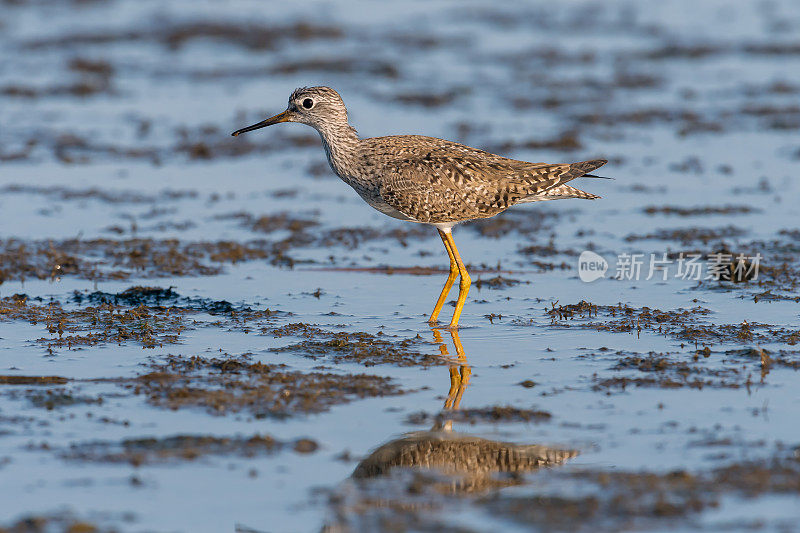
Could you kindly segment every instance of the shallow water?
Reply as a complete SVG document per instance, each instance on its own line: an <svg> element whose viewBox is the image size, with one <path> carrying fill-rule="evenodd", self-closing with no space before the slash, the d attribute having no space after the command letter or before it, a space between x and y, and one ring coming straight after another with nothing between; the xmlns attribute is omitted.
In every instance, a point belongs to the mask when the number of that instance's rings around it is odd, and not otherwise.
<svg viewBox="0 0 800 533"><path fill-rule="evenodd" d="M405 2L388 5L171 2L166 6L118 0L110 3L4 3L0 9L0 236L2 240L0 350L4 376L63 376L65 384L0 384L0 527L34 516L56 531L84 521L106 531L283 531L350 530L586 530L795 529L800 522L797 412L800 408L797 203L800 114L800 10L794 2L661 2L658 6L617 2L540 2L525 6ZM516 207L493 222L460 226L453 233L474 280L457 337L425 324L445 277L446 257L434 231L389 219L368 207L330 172L314 131L291 124L231 139L228 132L281 110L294 86L330 84L344 96L353 123L364 136L417 133L444 137L534 162L609 158L604 180L584 180L577 186L604 197L597 202L565 201ZM141 379L173 357L262 362L275 371L390 377L385 394L329 391L312 407L265 415L252 406L216 411L201 404L170 404ZM410 432L429 430L443 416L456 432L495 441L579 452L562 465L493 474L494 485L467 493L442 488L460 479L445 468L397 467L388 476L351 480L355 467L375 449ZM147 331L117 342L78 314L94 304L84 299L99 291L112 298L135 286L171 288L176 298L146 304L156 329L168 307L183 326L176 339L143 349ZM723 251L763 256L761 279L742 283L646 278L650 254ZM194 447L118 459L73 456L93 443L118 451L128 439L213 436L234 446L220 451ZM58 301L68 323L109 337L94 344L62 345L47 304ZM212 370L184 374L197 388L238 390L253 376ZM605 278L586 284L578 277L578 254L593 249L610 263ZM641 280L615 280L620 253L645 254ZM278 448L249 455L238 443L256 434L272 436ZM11 315L17 293L44 310L39 320ZM325 332L283 334L282 326L311 323ZM460 390L450 378L468 368L471 374ZM459 391L461 419L452 410L451 386ZM599 306L593 311L560 308L583 301ZM279 311L250 320L248 311ZM219 249L223 241L249 250ZM353 347L361 331L368 346ZM497 275L512 284L493 288ZM139 305L118 304L120 314Z"/></svg>

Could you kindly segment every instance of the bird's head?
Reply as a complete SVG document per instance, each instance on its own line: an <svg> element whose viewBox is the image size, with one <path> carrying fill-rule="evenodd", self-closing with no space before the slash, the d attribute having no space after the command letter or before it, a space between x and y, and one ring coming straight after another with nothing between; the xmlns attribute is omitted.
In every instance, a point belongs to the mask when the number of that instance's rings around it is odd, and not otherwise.
<svg viewBox="0 0 800 533"><path fill-rule="evenodd" d="M287 109L279 114L247 127L238 130L232 133L233 136L283 122L296 122L310 125L319 131L323 131L339 125L347 125L347 110L339 94L328 86L298 88L290 95Z"/></svg>

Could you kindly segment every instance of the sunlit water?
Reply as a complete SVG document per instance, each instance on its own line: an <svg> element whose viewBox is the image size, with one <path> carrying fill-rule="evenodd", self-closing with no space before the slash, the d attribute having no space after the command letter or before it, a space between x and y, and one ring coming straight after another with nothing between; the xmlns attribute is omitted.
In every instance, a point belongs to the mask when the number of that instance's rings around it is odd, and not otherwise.
<svg viewBox="0 0 800 533"><path fill-rule="evenodd" d="M615 256L621 252L650 254L692 248L672 241L624 239L662 229L737 226L747 234L725 240L736 253L738 242L775 239L779 230L798 227L797 129L770 128L745 106L796 105L797 93L748 95L747 87L800 84L800 54L773 56L736 52L747 44L798 42L800 11L792 2L757 3L667 2L647 6L622 2L543 2L531 7L412 3L363 5L170 2L167 6L119 1L106 4L2 6L0 86L53 87L71 79L65 64L77 56L107 61L114 67L111 93L91 96L4 97L0 112L2 153L21 150L28 139L42 139L26 160L0 162L0 237L27 240L114 237L108 227L118 226L126 237L174 238L186 241L263 238L220 214L289 212L321 222L320 230L342 227L404 228L374 211L331 174L311 177L308 166L325 162L317 143L239 157L192 160L171 150L184 127L192 139L205 124L217 129L199 138L211 141L282 108L295 85L329 84L340 91L362 136L420 132L484 147L548 140L567 130L580 130L580 149L511 148L510 156L531 161L609 157L602 173L615 181L583 181L579 186L604 197L598 202L565 201L519 207L531 213L562 213L544 235L491 238L461 227L454 234L463 258L473 265L498 266L523 283L500 290L472 287L459 334L472 375L461 408L507 405L549 411L553 419L538 423L454 423L458 431L497 440L571 448L582 452L564 468L702 471L737 460L770 457L779 442L791 447L799 442L800 377L795 370L775 367L761 383L757 361L725 362L724 350L755 346L750 342L719 344L703 365L714 370L734 366L754 384L737 388L662 388L592 389L597 380L637 372L613 370L618 350L640 354L669 352L689 360L696 348L651 331L616 333L554 325L546 310L557 302L673 309L701 306L713 312L705 318L711 324L763 323L796 330L800 313L796 300L755 303L748 292L698 289L692 281L614 280ZM38 338L48 336L42 325L3 321L0 327L0 363L4 374L66 376L78 379L129 377L142 372L144 359L173 354L240 354L306 371L324 363L332 372L363 372L392 377L408 394L354 401L322 413L277 421L240 414L214 417L199 409L160 410L108 383L80 382L81 394L107 394L104 404L44 410L11 393L0 396L1 519L8 523L24 515L68 510L78 516L129 531L223 531L238 525L264 531L317 531L330 515L327 495L345 482L359 460L380 444L421 427L406 421L412 412L438 413L451 386L447 367L362 366L270 350L298 340L202 327L183 333L180 344L145 350L134 344L59 351L51 358ZM0 286L0 297L17 293L66 300L74 291L118 293L133 285L172 286L177 294L289 311L294 316L277 319L425 339L421 351L440 352L425 321L445 278L336 269L342 267L445 266L445 255L433 230L401 247L394 239L368 242L354 249L310 247L292 252L294 259L314 261L288 270L253 261L227 266L220 276L90 281L78 279L7 281ZM66 461L53 452L28 447L45 441L55 451L75 443L188 434L248 436L262 432L283 440L312 437L321 447L309 455L287 450L255 459L209 455L193 461L141 466ZM112 33L158 26L163 21L245 21L267 25L303 21L340 27L340 39L278 40L272 49L254 50L219 40L196 39L173 51L150 39L95 44L75 43L25 48L26 43L82 33ZM772 525L800 521L797 494L727 504L702 516L699 523L712 528L740 513ZM681 135L676 121L579 125L577 115L652 108L694 112L722 129ZM163 150L160 163L89 152L87 162L60 163L50 148L55 138L69 133L103 144ZM585 284L578 279L575 255L540 258L519 253L526 245L547 243L552 235L558 249L581 251L591 246L612 263L605 279ZM643 214L645 206L719 206L747 205L754 213L686 217ZM8 186L58 187L154 197L134 202L62 197ZM460 515L447 522L481 530L512 526L480 507L451 502ZM672 45L735 49L705 58L645 59L647 53ZM428 108L394 102L396 93L442 93L455 90L452 102ZM332 58L356 62L350 69L280 73L276 67ZM314 132L291 125L257 133L260 143ZM654 77L655 86L619 88L612 81L623 73ZM540 271L532 260L567 262L571 270ZM380 75L358 60L394 65L397 75ZM735 443L719 449L694 443L711 438ZM533 52L551 48L564 56L550 62ZM164 190L193 192L191 197L164 198ZM141 120L153 124L145 137L135 134ZM542 106L545 97L564 98L563 106ZM405 42L429 37L438 40L429 47ZM517 97L538 102L525 109L512 104ZM790 347L769 341L758 346L772 351ZM457 353L451 337L443 331L449 355ZM188 222L183 230L159 224ZM148 216L156 204L165 214ZM100 423L102 417L129 424Z"/></svg>

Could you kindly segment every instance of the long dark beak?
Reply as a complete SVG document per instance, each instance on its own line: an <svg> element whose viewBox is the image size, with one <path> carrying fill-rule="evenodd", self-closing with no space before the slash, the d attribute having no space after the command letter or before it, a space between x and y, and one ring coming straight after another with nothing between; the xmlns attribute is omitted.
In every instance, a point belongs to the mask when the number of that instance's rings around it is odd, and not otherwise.
<svg viewBox="0 0 800 533"><path fill-rule="evenodd" d="M287 109L287 110L272 117L252 125L238 130L232 133L232 136L238 136L239 134L255 130L283 122L291 121L292 117L291 111Z"/></svg>

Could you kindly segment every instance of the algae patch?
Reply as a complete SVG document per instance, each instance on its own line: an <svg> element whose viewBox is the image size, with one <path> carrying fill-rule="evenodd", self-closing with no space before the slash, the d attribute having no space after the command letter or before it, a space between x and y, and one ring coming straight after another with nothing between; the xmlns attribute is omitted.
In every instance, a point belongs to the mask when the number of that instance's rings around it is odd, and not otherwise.
<svg viewBox="0 0 800 533"><path fill-rule="evenodd" d="M253 362L243 357L216 358L168 356L165 361L149 363L149 372L123 383L124 387L146 397L150 404L170 409L201 408L215 416L244 411L258 418L285 418L291 415L324 412L332 406L361 398L402 394L402 390L389 378L364 374L340 374L320 372L304 372L288 370L284 365Z"/></svg>

